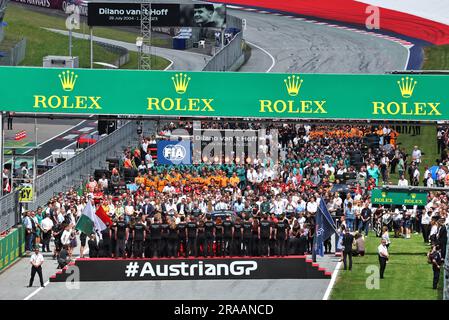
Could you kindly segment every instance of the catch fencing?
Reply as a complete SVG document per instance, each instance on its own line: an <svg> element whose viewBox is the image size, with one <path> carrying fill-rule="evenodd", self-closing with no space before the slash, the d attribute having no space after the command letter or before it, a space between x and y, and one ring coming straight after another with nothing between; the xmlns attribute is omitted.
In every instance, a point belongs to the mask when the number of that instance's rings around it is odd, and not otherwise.
<svg viewBox="0 0 449 320"><path fill-rule="evenodd" d="M66 192L72 188L77 188L87 181L88 175L92 175L95 169L107 169L106 158L113 156L117 157L125 147L135 143L136 135L136 121L129 121L121 127L82 151L75 156L63 162L36 178L34 194L35 203L31 203L25 204L28 210L36 210L38 206L44 206L54 196L61 192ZM0 198L0 233L9 229L21 221L21 215L18 204L18 190Z"/></svg>

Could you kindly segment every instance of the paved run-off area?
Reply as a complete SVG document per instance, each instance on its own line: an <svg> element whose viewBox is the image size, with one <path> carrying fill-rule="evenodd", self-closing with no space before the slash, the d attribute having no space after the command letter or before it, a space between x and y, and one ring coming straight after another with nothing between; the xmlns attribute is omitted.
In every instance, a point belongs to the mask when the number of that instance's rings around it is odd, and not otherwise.
<svg viewBox="0 0 449 320"><path fill-rule="evenodd" d="M0 288L8 288L8 290L0 290L0 300L10 299L15 300L29 299L34 300L163 300L322 300L332 279L324 279L303 280L295 279L255 280L183 280L149 281L92 282L64 283L48 283L48 278L56 272L56 262L51 259L51 255L47 254L43 268L45 288L39 288L39 281L36 277L33 288L26 288L29 278L30 271L29 258L24 257L14 265L0 274ZM322 258L318 257L317 262L332 273L339 259L331 255L327 255Z"/></svg>

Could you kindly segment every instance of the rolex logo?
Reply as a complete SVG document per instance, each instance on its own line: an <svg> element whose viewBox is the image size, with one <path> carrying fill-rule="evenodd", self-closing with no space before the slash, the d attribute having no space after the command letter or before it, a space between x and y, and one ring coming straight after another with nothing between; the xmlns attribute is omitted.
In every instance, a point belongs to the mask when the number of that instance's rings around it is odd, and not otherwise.
<svg viewBox="0 0 449 320"><path fill-rule="evenodd" d="M382 192L381 194L384 199L387 195L387 193L386 192Z"/></svg>
<svg viewBox="0 0 449 320"><path fill-rule="evenodd" d="M293 76L288 76L287 79L284 80L285 86L286 84L287 91L290 96L297 96L301 87L303 81L299 76L291 75Z"/></svg>
<svg viewBox="0 0 449 320"><path fill-rule="evenodd" d="M398 84L401 92L402 97L406 98L410 98L412 95L414 90L417 83L413 78L406 77L404 78L405 77L401 78L401 81L397 81Z"/></svg>
<svg viewBox="0 0 449 320"><path fill-rule="evenodd" d="M63 71L59 76L63 90L66 91L73 91L78 75L74 75L76 74L72 71L66 70L68 71Z"/></svg>
<svg viewBox="0 0 449 320"><path fill-rule="evenodd" d="M416 198L416 194L414 193L412 193L411 196L412 199L415 199Z"/></svg>
<svg viewBox="0 0 449 320"><path fill-rule="evenodd" d="M175 89L175 91L179 94L184 94L187 90L191 78L186 75L188 74L178 73L180 74L176 74L172 79Z"/></svg>

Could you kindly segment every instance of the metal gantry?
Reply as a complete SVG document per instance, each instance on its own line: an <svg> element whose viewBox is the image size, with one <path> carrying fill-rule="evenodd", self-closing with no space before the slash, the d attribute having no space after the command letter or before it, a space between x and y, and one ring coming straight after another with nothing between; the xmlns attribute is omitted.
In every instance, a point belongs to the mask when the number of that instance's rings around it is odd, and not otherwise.
<svg viewBox="0 0 449 320"><path fill-rule="evenodd" d="M142 48L141 46L139 61L140 69L145 70L151 70L151 3L145 2L141 2L141 26Z"/></svg>

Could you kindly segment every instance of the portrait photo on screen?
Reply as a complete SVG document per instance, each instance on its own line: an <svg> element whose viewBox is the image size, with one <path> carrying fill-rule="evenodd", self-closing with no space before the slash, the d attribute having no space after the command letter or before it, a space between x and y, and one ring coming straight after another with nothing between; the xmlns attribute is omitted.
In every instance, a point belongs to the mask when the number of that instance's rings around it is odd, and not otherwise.
<svg viewBox="0 0 449 320"><path fill-rule="evenodd" d="M194 26L198 27L207 28L219 28L224 27L226 16L225 6L220 4L213 4L206 3L202 4L194 4L194 13L193 18L194 22Z"/></svg>

